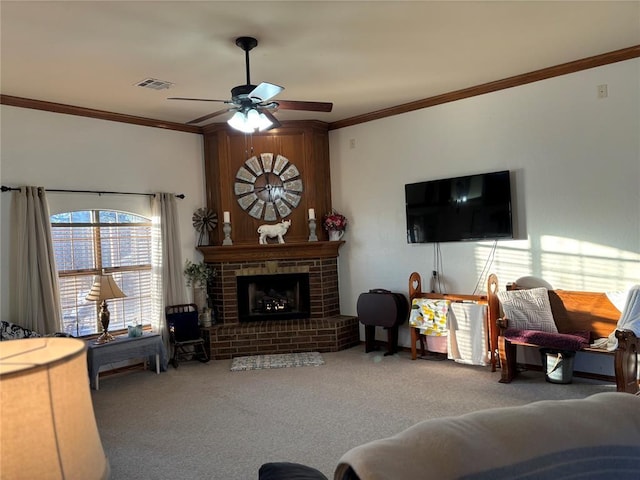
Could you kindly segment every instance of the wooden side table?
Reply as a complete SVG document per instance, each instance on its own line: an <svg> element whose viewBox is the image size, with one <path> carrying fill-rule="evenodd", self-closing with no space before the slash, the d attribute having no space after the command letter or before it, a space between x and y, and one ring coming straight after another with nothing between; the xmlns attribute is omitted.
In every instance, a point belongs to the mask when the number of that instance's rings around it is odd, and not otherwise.
<svg viewBox="0 0 640 480"><path fill-rule="evenodd" d="M127 360L138 358L146 358L150 363L155 365L156 374L159 374L161 370L166 371L168 362L166 350L159 334L146 334L139 337L131 337L121 336L115 337L115 340L104 344L97 344L92 341L88 343L87 358L90 383L91 388L99 391L99 370L102 365Z"/></svg>

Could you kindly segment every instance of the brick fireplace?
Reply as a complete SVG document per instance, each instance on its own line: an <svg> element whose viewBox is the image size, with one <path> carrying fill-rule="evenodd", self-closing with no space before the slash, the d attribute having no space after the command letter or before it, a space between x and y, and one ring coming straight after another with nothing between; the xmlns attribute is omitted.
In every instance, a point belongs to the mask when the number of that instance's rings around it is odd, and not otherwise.
<svg viewBox="0 0 640 480"><path fill-rule="evenodd" d="M276 129L247 135L230 128L224 123L207 125L204 129L205 174L207 207L223 218L223 212L229 212L232 226L231 237L234 245L223 245L224 233L222 228L213 229L209 238L210 245L198 247L207 262L218 271L209 294L217 313L216 324L205 329L212 358L222 359L245 355L313 351L327 352L341 350L359 343L358 318L340 315L337 260L339 247L345 242L328 241L327 232L318 224L316 231L319 241L309 242L308 210L312 207L319 215L331 211L331 183L328 132L328 124L316 121L285 121ZM303 191L300 202L285 218L292 222L286 236L286 244L258 244L257 228L265 223L264 217L253 217L240 205L235 188L238 172L247 167L246 162L255 155L281 155L297 167ZM238 278L249 276L263 277L289 274L308 275L308 304L304 315L281 315L285 318L246 321L246 315L238 307Z"/></svg>
<svg viewBox="0 0 640 480"><path fill-rule="evenodd" d="M216 312L216 324L206 329L212 359L223 359L246 355L314 351L324 352L337 351L359 344L359 330L357 317L340 315L337 264L338 250L343 242L306 242L291 244L212 246L200 247L206 262L215 268L217 274L209 293ZM241 321L244 316L238 306L238 285L244 285L246 277L264 279L275 278L279 276L289 277L295 274L308 278L308 313L290 319L285 315L250 321Z"/></svg>

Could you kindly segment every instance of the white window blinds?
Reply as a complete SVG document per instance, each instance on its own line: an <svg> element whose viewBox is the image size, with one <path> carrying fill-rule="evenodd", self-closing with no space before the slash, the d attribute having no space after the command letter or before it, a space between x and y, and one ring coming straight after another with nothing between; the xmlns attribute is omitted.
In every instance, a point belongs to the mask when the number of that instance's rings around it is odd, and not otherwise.
<svg viewBox="0 0 640 480"><path fill-rule="evenodd" d="M151 220L131 213L103 210L85 210L55 214L51 216L53 244L58 272L63 320L62 330L76 336L93 334L101 330L98 319L99 304L85 299L92 285L94 276L104 271L111 274L127 298L107 300L111 314L109 330L113 331L137 323L149 323L148 316L151 310Z"/></svg>

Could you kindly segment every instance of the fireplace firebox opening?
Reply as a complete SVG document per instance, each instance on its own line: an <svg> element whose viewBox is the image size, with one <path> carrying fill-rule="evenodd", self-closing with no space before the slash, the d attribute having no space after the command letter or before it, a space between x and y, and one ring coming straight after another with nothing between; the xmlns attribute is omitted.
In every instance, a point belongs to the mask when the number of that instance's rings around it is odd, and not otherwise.
<svg viewBox="0 0 640 480"><path fill-rule="evenodd" d="M278 274L248 275L236 276L239 322L245 322L264 320L304 319L310 317L310 300L309 273L280 273Z"/></svg>

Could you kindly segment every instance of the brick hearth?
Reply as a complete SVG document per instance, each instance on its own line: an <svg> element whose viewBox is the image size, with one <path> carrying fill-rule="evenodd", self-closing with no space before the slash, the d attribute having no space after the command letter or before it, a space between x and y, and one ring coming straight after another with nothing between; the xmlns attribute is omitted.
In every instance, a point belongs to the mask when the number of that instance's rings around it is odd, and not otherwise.
<svg viewBox="0 0 640 480"><path fill-rule="evenodd" d="M305 352L313 351L324 352L332 352L349 348L359 343L359 330L357 318L348 316L338 316L324 319L286 320L261 321L230 325L215 325L204 330L209 341L211 357L216 360L248 355Z"/></svg>
<svg viewBox="0 0 640 480"><path fill-rule="evenodd" d="M346 349L359 343L359 329L357 317L340 315L338 282L337 251L342 242L311 242L301 245L261 245L251 248L247 246L207 247L200 247L205 257L205 261L213 266L217 273L209 293L217 313L216 324L204 330L210 346L211 358L224 359L247 355L312 351L328 352ZM309 273L310 305L310 318L295 320L264 320L240 323L238 318L237 295L237 276L288 273Z"/></svg>

